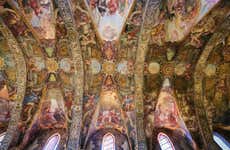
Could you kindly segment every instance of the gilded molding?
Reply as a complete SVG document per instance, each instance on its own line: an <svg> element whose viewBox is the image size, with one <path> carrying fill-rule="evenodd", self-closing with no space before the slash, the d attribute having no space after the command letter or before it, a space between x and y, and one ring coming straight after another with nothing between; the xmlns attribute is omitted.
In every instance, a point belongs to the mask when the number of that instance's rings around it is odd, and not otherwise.
<svg viewBox="0 0 230 150"><path fill-rule="evenodd" d="M14 106L11 111L11 117L6 134L6 135L0 146L0 149L3 150L7 150L11 143L15 135L18 131L18 124L20 120L20 115L22 108L22 102L24 98L26 86L26 75L27 77L26 65L24 57L21 49L14 36L13 35L4 23L1 17L0 20L0 31L7 40L8 41L8 45L14 58L17 70L16 71L16 79L17 77L16 84L17 88L16 91L17 91L16 95L17 95Z"/></svg>
<svg viewBox="0 0 230 150"><path fill-rule="evenodd" d="M217 45L223 43L224 39L230 34L230 19L229 16L226 20L217 31L217 33L216 31L208 42L203 51L196 65L194 76L194 92L195 90L194 97L194 102L197 120L198 121L198 125L202 138L205 149L208 149L213 150L218 149L212 138L212 132L210 128L209 127L207 116L204 105L204 96L203 81L204 77L203 70L204 70L206 66L207 60L210 54L214 49Z"/></svg>
<svg viewBox="0 0 230 150"><path fill-rule="evenodd" d="M143 104L143 83L144 73L143 75L144 69L144 64L145 58L148 48L148 46L151 35L150 33L152 28L157 24L158 18L158 13L155 13L159 11L160 0L154 1L156 0L147 0L145 6L142 19L142 24L139 37L137 50L136 54L135 71L135 76L134 74L135 82L135 88L136 112L137 134L138 148L136 149L142 150L146 150L147 148L145 138L144 127L143 120L144 114L143 109L144 111Z"/></svg>
<svg viewBox="0 0 230 150"><path fill-rule="evenodd" d="M59 0L57 1L59 9L59 10L62 16L66 26L69 40L69 49L71 50L73 62L74 62L74 84L73 82L74 88L74 105L72 108L72 122L69 129L69 137L67 147L67 149L71 150L75 150L80 148L79 144L80 140L81 127L82 119L82 101L83 97L84 81L84 74L83 61L81 49L79 39L78 41L79 36L76 30L75 22L72 12L73 14L71 7L71 2L68 0Z"/></svg>

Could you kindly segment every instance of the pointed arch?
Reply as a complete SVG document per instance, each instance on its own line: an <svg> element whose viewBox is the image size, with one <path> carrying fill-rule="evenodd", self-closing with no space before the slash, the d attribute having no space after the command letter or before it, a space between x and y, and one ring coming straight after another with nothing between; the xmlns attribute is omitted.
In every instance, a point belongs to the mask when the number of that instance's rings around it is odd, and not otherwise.
<svg viewBox="0 0 230 150"><path fill-rule="evenodd" d="M230 144L226 139L216 132L213 132L213 138L214 140L219 146L220 147L224 150L230 150Z"/></svg>
<svg viewBox="0 0 230 150"><path fill-rule="evenodd" d="M0 134L0 146L1 144L1 143L3 140L6 134L6 132L4 132Z"/></svg>
<svg viewBox="0 0 230 150"><path fill-rule="evenodd" d="M165 133L161 132L158 134L158 135L157 139L159 144L161 148L161 150L175 150L174 146L170 139Z"/></svg>
<svg viewBox="0 0 230 150"><path fill-rule="evenodd" d="M48 139L45 145L42 150L56 150L60 141L61 137L59 133L56 133L54 134L50 137Z"/></svg>
<svg viewBox="0 0 230 150"><path fill-rule="evenodd" d="M108 133L104 135L103 138L102 142L102 146L101 150L115 150L115 138L113 134L112 133Z"/></svg>

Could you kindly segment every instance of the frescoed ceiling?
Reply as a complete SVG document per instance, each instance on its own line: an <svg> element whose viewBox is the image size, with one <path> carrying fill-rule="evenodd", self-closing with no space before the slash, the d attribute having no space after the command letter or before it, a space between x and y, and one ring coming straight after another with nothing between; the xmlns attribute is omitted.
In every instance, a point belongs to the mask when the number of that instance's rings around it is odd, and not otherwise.
<svg viewBox="0 0 230 150"><path fill-rule="evenodd" d="M229 119L230 107L230 1L224 0L86 0L0 0L0 150L49 150L53 149L64 150L84 149L89 150L151 150L160 149L158 134L168 137L175 149L205 149L213 150L220 149L212 137L213 132L217 132L230 141Z"/></svg>

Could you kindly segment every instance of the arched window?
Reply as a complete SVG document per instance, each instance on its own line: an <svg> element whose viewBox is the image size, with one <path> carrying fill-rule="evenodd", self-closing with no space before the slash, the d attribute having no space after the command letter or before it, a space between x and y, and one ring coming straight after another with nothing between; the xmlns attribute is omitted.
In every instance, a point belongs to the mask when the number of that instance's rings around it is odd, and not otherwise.
<svg viewBox="0 0 230 150"><path fill-rule="evenodd" d="M102 150L115 150L115 138L113 134L109 133L105 134L103 137L102 146Z"/></svg>
<svg viewBox="0 0 230 150"><path fill-rule="evenodd" d="M1 144L1 143L3 140L5 136L6 132L5 132L1 134L0 135L0 146Z"/></svg>
<svg viewBox="0 0 230 150"><path fill-rule="evenodd" d="M223 137L219 134L215 132L213 134L213 138L216 143L224 150L230 150L230 143L226 140L225 139L224 137Z"/></svg>
<svg viewBox="0 0 230 150"><path fill-rule="evenodd" d="M60 141L61 136L60 135L59 133L56 133L54 134L50 137L49 138L46 143L44 147L43 146L43 150L56 150Z"/></svg>
<svg viewBox="0 0 230 150"><path fill-rule="evenodd" d="M161 150L175 150L175 149L171 141L167 135L161 132L158 134L157 140L158 139L159 144L161 148Z"/></svg>

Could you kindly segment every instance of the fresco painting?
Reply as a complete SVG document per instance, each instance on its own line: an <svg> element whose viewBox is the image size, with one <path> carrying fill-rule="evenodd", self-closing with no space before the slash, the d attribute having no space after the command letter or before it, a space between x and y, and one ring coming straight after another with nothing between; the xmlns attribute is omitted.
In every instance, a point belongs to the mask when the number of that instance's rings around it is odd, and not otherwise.
<svg viewBox="0 0 230 150"><path fill-rule="evenodd" d="M124 25L127 18L134 2L134 0L86 0L87 5L91 12L92 18L100 36L102 40L109 41L118 40L119 38Z"/></svg>
<svg viewBox="0 0 230 150"><path fill-rule="evenodd" d="M95 110L89 130L89 134L91 134L95 132L97 130L105 128L115 128L120 131L123 132L125 131L124 120L121 108L120 107L121 104L120 103L116 91L102 91L96 110Z"/></svg>
<svg viewBox="0 0 230 150"><path fill-rule="evenodd" d="M31 141L41 138L43 144L37 145L40 147L44 147L44 150L51 146L57 147L61 147L58 145L59 141L65 141L65 139L67 126L66 107L65 109L64 99L61 90L57 87L47 87L43 89L41 103L38 113L37 111L32 121L29 128L26 131L25 135L21 144L20 147L22 149L26 147L30 146ZM46 142L46 138L47 134L49 136L52 132L45 134L48 130L53 130L57 132L54 138L48 139L49 142L44 145L45 144L44 139ZM34 136L36 134L39 136ZM40 133L44 133L44 135L42 134Z"/></svg>
<svg viewBox="0 0 230 150"><path fill-rule="evenodd" d="M169 79L166 78L163 83L163 85L158 98L155 111L154 124L155 127L160 128L162 127L167 128L173 130L182 130L182 131L187 138L188 138L195 148L196 146L180 114L173 91Z"/></svg>
<svg viewBox="0 0 230 150"><path fill-rule="evenodd" d="M190 32L191 28L195 25L212 9L220 0L190 0L186 1L173 1L170 3L168 3L169 12L173 15L173 17L169 19L167 19L165 25L165 29L166 41L179 41L183 40L186 35ZM186 5L180 5L184 3L188 3L186 7Z"/></svg>
<svg viewBox="0 0 230 150"><path fill-rule="evenodd" d="M26 15L34 29L41 39L55 39L55 30L54 9L52 0L24 0L23 2L24 6L24 10Z"/></svg>
<svg viewBox="0 0 230 150"><path fill-rule="evenodd" d="M8 44L6 43L7 39L3 38L1 35L2 33L0 32L0 77L0 134L6 131L10 120L11 114L11 110L13 107L15 103L16 92L16 88L15 84L16 80L15 64L13 55L10 52L10 48Z"/></svg>

